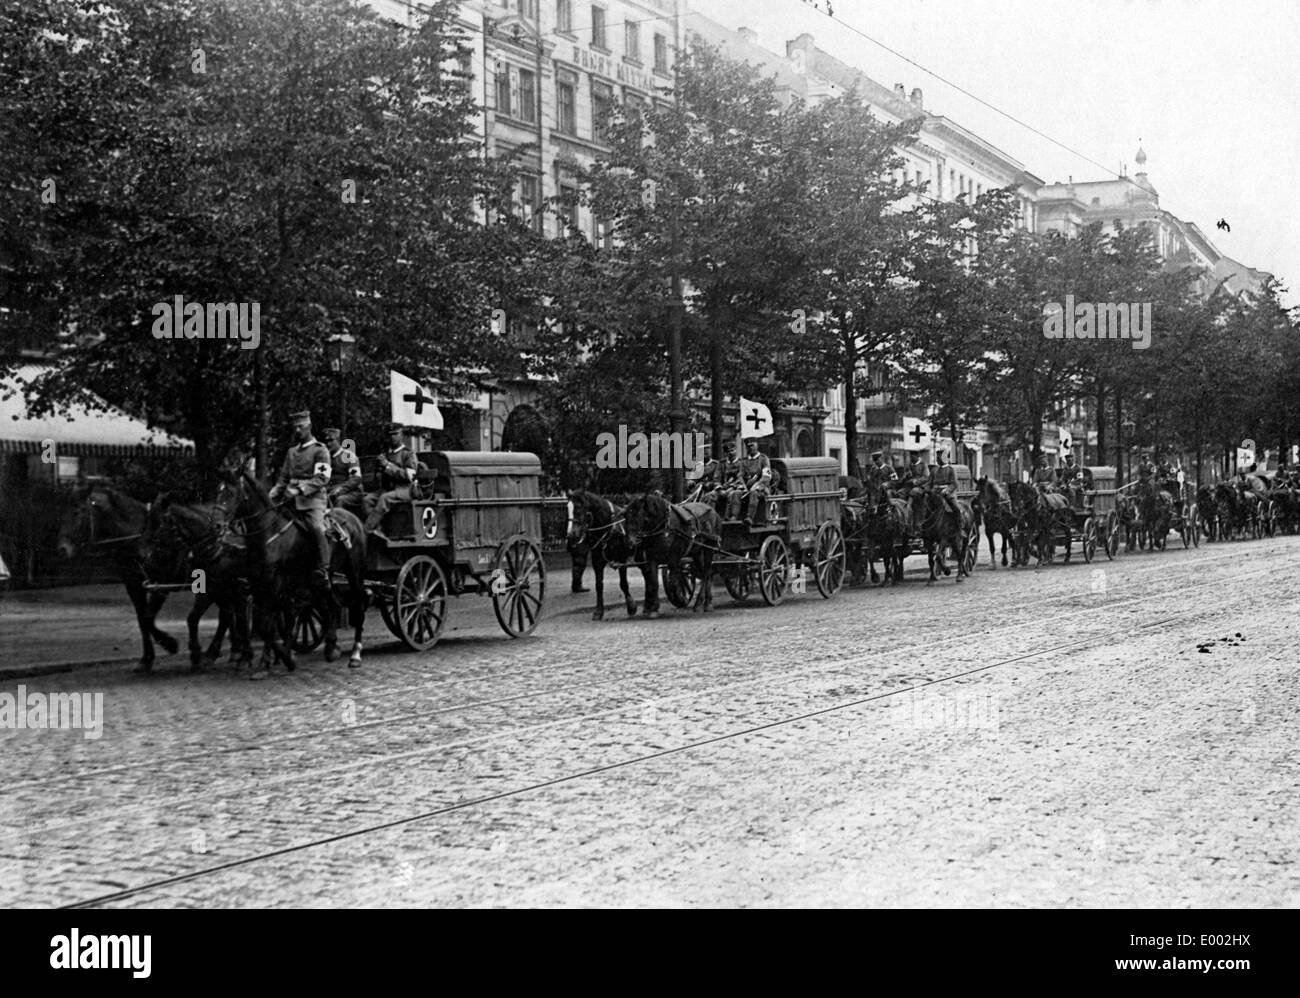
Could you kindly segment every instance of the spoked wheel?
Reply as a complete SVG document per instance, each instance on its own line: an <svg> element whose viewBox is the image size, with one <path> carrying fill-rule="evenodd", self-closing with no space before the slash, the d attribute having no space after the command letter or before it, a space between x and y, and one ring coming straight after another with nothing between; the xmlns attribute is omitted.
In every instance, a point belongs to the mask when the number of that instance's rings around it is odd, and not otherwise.
<svg viewBox="0 0 1300 998"><path fill-rule="evenodd" d="M1201 527L1199 511L1194 504L1189 511L1190 528L1189 533L1190 533L1193 546L1199 548L1201 536Z"/></svg>
<svg viewBox="0 0 1300 998"><path fill-rule="evenodd" d="M393 607L393 597L379 592L375 598L385 624L394 637L402 640L402 633L397 623L397 619Z"/></svg>
<svg viewBox="0 0 1300 998"><path fill-rule="evenodd" d="M1091 563L1096 552L1098 537L1097 526L1094 518L1089 517L1084 521L1081 545L1086 563Z"/></svg>
<svg viewBox="0 0 1300 998"><path fill-rule="evenodd" d="M320 646L325 636L325 623L324 611L312 601L304 605L288 608L282 611L282 629L287 633L290 646L293 652L300 654L310 653Z"/></svg>
<svg viewBox="0 0 1300 998"><path fill-rule="evenodd" d="M967 576L971 576L978 563L979 553L979 528L973 525L966 539L965 552L963 564L963 570Z"/></svg>
<svg viewBox="0 0 1300 998"><path fill-rule="evenodd" d="M1270 501L1268 508L1267 534L1270 538L1279 535L1281 531L1279 524L1279 510L1277 504Z"/></svg>
<svg viewBox="0 0 1300 998"><path fill-rule="evenodd" d="M448 585L444 572L436 560L426 555L414 555L403 564L396 579L390 627L408 648L417 651L427 651L436 644L443 629L447 611Z"/></svg>
<svg viewBox="0 0 1300 998"><path fill-rule="evenodd" d="M695 597L696 589L696 579L688 567L664 565L661 571L662 579L662 584L666 597L673 606L680 609L692 605Z"/></svg>
<svg viewBox="0 0 1300 998"><path fill-rule="evenodd" d="M1119 548L1121 527L1117 513L1111 512L1106 518L1105 550L1108 560L1114 560Z"/></svg>
<svg viewBox="0 0 1300 998"><path fill-rule="evenodd" d="M724 586L729 595L737 602L745 602L752 593L752 586L749 569L740 568L733 571L726 571L722 572Z"/></svg>
<svg viewBox="0 0 1300 998"><path fill-rule="evenodd" d="M782 538L774 534L768 536L761 546L759 560L759 584L760 594L767 605L776 606L784 599L789 573L789 555L788 550Z"/></svg>
<svg viewBox="0 0 1300 998"><path fill-rule="evenodd" d="M845 573L846 555L844 540L840 526L828 520L819 527L814 543L814 581L821 596L828 599L835 595L843 585Z"/></svg>
<svg viewBox="0 0 1300 998"><path fill-rule="evenodd" d="M494 610L500 626L513 637L523 636L531 632L540 620L546 583L546 572L541 553L535 544L522 535L515 535L502 543L498 550L491 588Z"/></svg>

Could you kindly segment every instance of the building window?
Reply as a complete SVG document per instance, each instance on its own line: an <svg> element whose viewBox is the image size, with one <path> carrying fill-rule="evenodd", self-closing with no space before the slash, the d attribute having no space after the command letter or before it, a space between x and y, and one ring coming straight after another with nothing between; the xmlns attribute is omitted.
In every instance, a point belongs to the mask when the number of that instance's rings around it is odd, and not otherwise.
<svg viewBox="0 0 1300 998"><path fill-rule="evenodd" d="M556 181L559 194L557 212L561 221L560 234L564 234L566 228L577 231L579 225L578 202L578 186L570 170L557 161L556 166Z"/></svg>
<svg viewBox="0 0 1300 998"><path fill-rule="evenodd" d="M562 133L570 135L576 135L576 81L569 79L562 79L557 81L557 130Z"/></svg>
<svg viewBox="0 0 1300 998"><path fill-rule="evenodd" d="M625 58L629 61L639 64L641 63L639 22L629 20L625 22Z"/></svg>
<svg viewBox="0 0 1300 998"><path fill-rule="evenodd" d="M496 74L496 110L498 114L508 115L512 114L510 68L504 63L498 63Z"/></svg>
<svg viewBox="0 0 1300 998"><path fill-rule="evenodd" d="M653 40L654 50L654 69L656 73L667 74L668 72L667 53L668 49L666 36L656 33Z"/></svg>
<svg viewBox="0 0 1300 998"><path fill-rule="evenodd" d="M611 222L607 220L593 219L594 244L598 250L607 250L611 249L613 244L612 235L613 227Z"/></svg>
<svg viewBox="0 0 1300 998"><path fill-rule="evenodd" d="M592 17L592 46L596 48L607 49L606 26L606 12L604 8L593 5L591 13Z"/></svg>
<svg viewBox="0 0 1300 998"><path fill-rule="evenodd" d="M915 183L918 188L920 188L922 184L922 172L918 169L915 173Z"/></svg>
<svg viewBox="0 0 1300 998"><path fill-rule="evenodd" d="M594 138L603 142L608 140L608 117L614 103L613 87L608 84L592 81L592 133Z"/></svg>
<svg viewBox="0 0 1300 998"><path fill-rule="evenodd" d="M518 9L521 16L536 21L538 18L538 0L518 0Z"/></svg>
<svg viewBox="0 0 1300 998"><path fill-rule="evenodd" d="M567 33L572 33L572 0L557 0L556 5L556 15L557 31Z"/></svg>
<svg viewBox="0 0 1300 998"><path fill-rule="evenodd" d="M628 122L636 124L638 128L643 127L644 117L644 101L640 96L629 91L625 91L624 100L624 109Z"/></svg>
<svg viewBox="0 0 1300 998"><path fill-rule="evenodd" d="M518 73L519 83L517 116L525 121L536 122L537 99L536 80L536 74L532 71L520 69Z"/></svg>
<svg viewBox="0 0 1300 998"><path fill-rule="evenodd" d="M519 185L518 216L526 224L532 224L535 215L538 199L538 176L525 174L520 177Z"/></svg>

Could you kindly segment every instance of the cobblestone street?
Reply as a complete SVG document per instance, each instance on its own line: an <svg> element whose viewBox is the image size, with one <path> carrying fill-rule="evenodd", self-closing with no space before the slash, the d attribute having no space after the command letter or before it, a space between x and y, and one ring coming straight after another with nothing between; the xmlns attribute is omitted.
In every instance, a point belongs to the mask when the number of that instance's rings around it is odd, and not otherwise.
<svg viewBox="0 0 1300 998"><path fill-rule="evenodd" d="M308 656L296 672L249 684L226 666L192 676L178 655L144 678L122 665L5 681L4 691L103 693L102 737L75 730L0 730L5 772L0 797L0 897L7 906L66 905L145 888L105 903L134 906L836 906L1299 906L1296 597L1300 584L1300 537L1282 537L1042 568L990 571L986 545L973 579L926 586L916 558L902 587L846 589L829 602L811 592L776 607L734 604L717 585L717 613L627 620L606 578L607 620L598 624L566 594L532 637L514 642L499 633L486 600L462 599L451 608L461 627L426 655L402 652L372 614L364 669Z"/></svg>

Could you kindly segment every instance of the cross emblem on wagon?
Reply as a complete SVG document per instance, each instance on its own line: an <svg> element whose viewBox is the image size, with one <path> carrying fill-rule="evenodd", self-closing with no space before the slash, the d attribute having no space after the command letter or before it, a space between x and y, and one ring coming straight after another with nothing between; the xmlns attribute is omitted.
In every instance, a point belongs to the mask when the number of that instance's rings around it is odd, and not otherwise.
<svg viewBox="0 0 1300 998"><path fill-rule="evenodd" d="M928 434L923 432L919 424L916 424L910 434L913 438L915 443L919 445L922 438L928 437Z"/></svg>
<svg viewBox="0 0 1300 998"><path fill-rule="evenodd" d="M746 420L752 423L756 432L767 420L760 416L758 411L755 407L746 418Z"/></svg>

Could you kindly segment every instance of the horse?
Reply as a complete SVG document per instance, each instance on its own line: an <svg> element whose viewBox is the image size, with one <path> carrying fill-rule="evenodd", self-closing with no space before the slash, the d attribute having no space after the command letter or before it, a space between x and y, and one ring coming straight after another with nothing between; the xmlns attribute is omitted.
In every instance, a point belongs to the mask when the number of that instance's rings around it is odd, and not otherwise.
<svg viewBox="0 0 1300 998"><path fill-rule="evenodd" d="M1055 535L1058 530L1064 530L1067 561L1072 543L1073 516L1067 498L1059 493L1049 492L1027 483L1018 483L1014 490L1019 497L1028 534L1036 550L1037 559L1036 567L1052 563L1055 549Z"/></svg>
<svg viewBox="0 0 1300 998"><path fill-rule="evenodd" d="M1215 490L1210 485L1201 485L1196 492L1196 501L1199 516L1207 541L1216 541L1220 539L1218 529L1219 509L1214 494Z"/></svg>
<svg viewBox="0 0 1300 998"><path fill-rule="evenodd" d="M911 526L911 514L906 501L892 496L880 481L870 480L866 483L864 495L853 503L852 508L861 509L860 524L854 523L854 528L865 540L867 566L872 582L880 583L880 578L874 567L876 549L880 549L885 570L885 581L896 584L902 581L904 560L910 548ZM842 530L848 535L842 516Z"/></svg>
<svg viewBox="0 0 1300 998"><path fill-rule="evenodd" d="M1038 540L1034 528L1034 523L1039 498L1037 490L1033 485L1023 482L1006 483L1010 501L1012 562L1013 566L1028 566L1031 553L1038 554Z"/></svg>
<svg viewBox="0 0 1300 998"><path fill-rule="evenodd" d="M291 671L297 667L291 648L285 645L280 632L286 612L293 609L295 593L314 590L311 580L315 564L313 541L304 525L281 509L293 501L273 504L266 490L242 463L236 473L227 468L226 474L235 474L239 494L234 519L244 527L248 579L254 602L254 624L264 643L261 671L255 671L250 678L265 678L269 673L270 651ZM330 568L342 572L348 584L349 621L355 633L348 667L359 668L362 663L362 637L366 605L364 578L366 559L366 536L360 520L348 511L335 508L328 513L348 536L347 545L331 540ZM336 622L340 605L331 585L323 587L326 662L338 658Z"/></svg>
<svg viewBox="0 0 1300 998"><path fill-rule="evenodd" d="M1174 498L1168 491L1161 489L1153 482L1139 483L1137 499L1146 536L1146 548L1151 551L1165 548L1167 535L1174 517Z"/></svg>
<svg viewBox="0 0 1300 998"><path fill-rule="evenodd" d="M1223 539L1250 534L1257 515L1256 507L1258 503L1253 492L1241 492L1230 482L1221 482L1216 485L1214 493L1216 504L1220 512L1220 534Z"/></svg>
<svg viewBox="0 0 1300 998"><path fill-rule="evenodd" d="M115 571L125 588L133 606L142 640L143 652L135 671L139 673L151 672L156 658L154 648L155 640L169 655L178 651L176 640L156 627L156 617L166 598L165 592L145 590L146 577L141 564L140 540L148 512L147 505L106 484L97 483L80 485L76 493L78 514L62 521L56 547L65 560L71 560L83 548L89 546L111 546Z"/></svg>
<svg viewBox="0 0 1300 998"><path fill-rule="evenodd" d="M227 529L224 507L215 504L189 505L178 502L173 494L163 493L150 506L141 544L144 568L152 575L159 564L175 564L178 552L188 563L187 582L195 570L202 572L202 584L187 618L191 667L195 670L218 659L227 627L231 630L231 661L242 665L251 664L251 648L248 637L246 583L244 579L245 553L243 542ZM198 623L213 604L218 607L219 617L217 631L205 652L198 641Z"/></svg>
<svg viewBox="0 0 1300 998"><path fill-rule="evenodd" d="M1018 517L1014 514L1010 493L1005 483L994 481L982 476L977 482L977 492L972 504L975 513L982 521L990 552L990 566L995 569L997 563L993 535L998 532L1002 537L1002 566L1008 566L1007 551L1008 543L1016 529Z"/></svg>
<svg viewBox="0 0 1300 998"><path fill-rule="evenodd" d="M623 524L623 508L616 505L610 500L584 490L576 490L568 493L568 521L566 544L574 560L575 568L590 558L595 577L596 605L592 619L598 621L604 617L603 575L606 565L613 564L618 568L620 588L624 598L628 616L635 616L637 607L629 592L627 572L631 551Z"/></svg>
<svg viewBox="0 0 1300 998"><path fill-rule="evenodd" d="M916 531L924 542L929 563L930 577L926 584L937 582L936 567L946 576L952 574L944 559L944 553L949 547L953 550L958 570L957 583L965 573L965 558L970 536L974 523L974 512L970 504L963 500L955 500L956 512L950 510L939 492L930 488L913 490L912 509Z"/></svg>
<svg viewBox="0 0 1300 998"><path fill-rule="evenodd" d="M699 582L692 608L695 613L712 611L712 591L711 580L713 556L720 542L721 519L716 509L708 504L696 502L674 505L661 496L651 493L633 500L623 512L624 528L630 549L641 563L646 588L645 615L648 620L658 617L658 568L662 563L675 572L684 561L690 560L692 573Z"/></svg>

